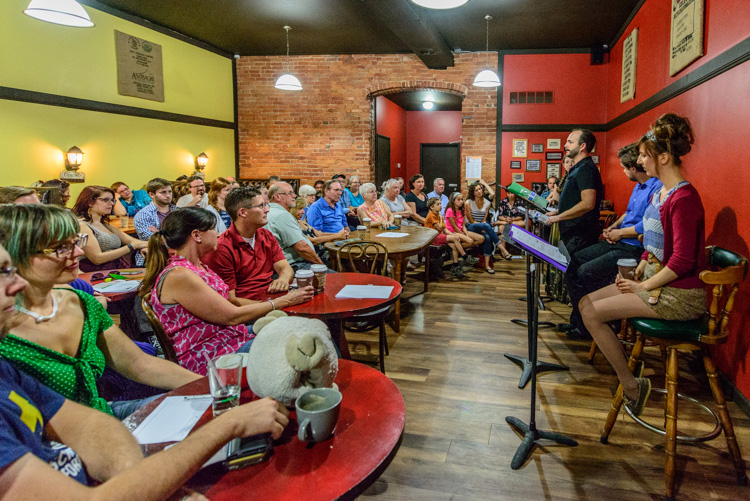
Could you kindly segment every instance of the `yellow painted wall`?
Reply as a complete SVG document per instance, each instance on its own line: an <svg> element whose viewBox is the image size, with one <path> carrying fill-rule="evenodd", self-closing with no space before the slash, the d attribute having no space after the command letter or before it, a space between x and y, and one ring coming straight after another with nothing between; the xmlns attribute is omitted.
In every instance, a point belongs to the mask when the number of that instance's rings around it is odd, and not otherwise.
<svg viewBox="0 0 750 501"><path fill-rule="evenodd" d="M63 27L35 20L21 13L30 0L1 0L0 5L0 86L233 122L233 89L231 60L84 5L96 26L86 29ZM62 153L75 144L85 152L82 171L86 173L86 184L110 185L114 181L124 181L135 189L154 177L174 178L193 172L193 156L205 151L210 158L206 178L235 175L234 130L4 100L0 100L0 148L5 160L0 168L0 185L20 184L25 185L40 179L47 180L57 177L63 168ZM165 87L165 103L117 95L116 65L114 44L115 29L162 45ZM73 197L83 186L73 185Z"/></svg>

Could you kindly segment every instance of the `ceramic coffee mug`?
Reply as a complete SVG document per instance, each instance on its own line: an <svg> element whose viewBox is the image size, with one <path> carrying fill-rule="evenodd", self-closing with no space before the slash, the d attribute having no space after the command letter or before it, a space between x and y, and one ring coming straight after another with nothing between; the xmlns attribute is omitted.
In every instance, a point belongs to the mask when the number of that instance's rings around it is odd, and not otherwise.
<svg viewBox="0 0 750 501"><path fill-rule="evenodd" d="M316 388L305 393L297 399L295 404L297 420L299 424L298 439L302 441L313 442L320 442L328 439L333 433L338 420L342 396L340 392L331 388Z"/></svg>

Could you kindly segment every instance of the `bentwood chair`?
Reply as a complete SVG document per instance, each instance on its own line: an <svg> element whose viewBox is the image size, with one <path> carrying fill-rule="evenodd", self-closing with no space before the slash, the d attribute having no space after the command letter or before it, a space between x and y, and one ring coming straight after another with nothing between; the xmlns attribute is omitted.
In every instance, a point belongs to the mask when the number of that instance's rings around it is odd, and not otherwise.
<svg viewBox="0 0 750 501"><path fill-rule="evenodd" d="M646 340L651 341L667 352L666 371L666 389L656 389L651 392L666 393L665 424L664 430L630 414L637 422L651 431L665 436L665 479L667 499L675 499L675 459L677 442L704 442L718 437L723 430L730 456L734 464L738 485L747 485L745 465L738 446L732 423L718 379L717 370L711 357L709 347L727 342L728 324L739 285L745 279L748 269L747 259L735 253L716 246L706 247L709 266L714 269L701 272L700 279L711 288L712 295L708 314L703 318L687 321L670 321L659 319L635 318L630 321L638 332L629 361L630 370L634 370L639 362ZM717 413L694 399L678 393L678 352L698 352L701 356L708 378ZM688 436L677 435L678 399L697 405L713 416L716 426L713 431L702 435ZM618 388L601 434L601 442L606 444L617 418L623 400L621 384Z"/></svg>
<svg viewBox="0 0 750 501"><path fill-rule="evenodd" d="M339 272L346 272L367 273L388 276L388 252L386 247L378 242L366 241L347 242L336 250L336 259ZM385 326L385 319L390 311L390 306L378 310L351 318L350 321L363 325L369 325L377 323L379 327L379 362L381 372L385 374L384 357L389 352ZM349 329L358 331L360 329Z"/></svg>
<svg viewBox="0 0 750 501"><path fill-rule="evenodd" d="M141 299L144 312L162 349L162 351L166 360L179 364L178 359L174 350L173 343L165 331L163 326L155 314L149 303L151 293L148 293Z"/></svg>

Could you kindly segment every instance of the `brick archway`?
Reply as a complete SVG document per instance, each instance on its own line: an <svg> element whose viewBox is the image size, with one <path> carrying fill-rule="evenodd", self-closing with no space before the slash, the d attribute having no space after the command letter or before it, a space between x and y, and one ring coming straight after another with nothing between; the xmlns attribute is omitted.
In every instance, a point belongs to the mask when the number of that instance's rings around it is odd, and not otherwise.
<svg viewBox="0 0 750 501"><path fill-rule="evenodd" d="M469 89L465 85L448 82L428 80L416 80L418 81L396 82L392 82L378 85L377 87L369 87L366 89L367 93L367 98L370 102L370 158L369 165L371 176L374 180L375 168L375 150L377 130L376 118L375 114L376 100L377 96L386 96L390 94L395 94L407 91L424 90L448 93L460 97L463 102Z"/></svg>

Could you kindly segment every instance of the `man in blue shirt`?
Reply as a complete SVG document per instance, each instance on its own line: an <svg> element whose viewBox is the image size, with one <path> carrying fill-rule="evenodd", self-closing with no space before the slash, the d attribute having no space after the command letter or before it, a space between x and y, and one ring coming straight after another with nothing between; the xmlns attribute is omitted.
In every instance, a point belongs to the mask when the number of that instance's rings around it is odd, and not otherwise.
<svg viewBox="0 0 750 501"><path fill-rule="evenodd" d="M571 300L577 302L587 294L613 283L618 271L617 263L619 259L632 258L639 262L644 249L637 236L643 233L643 214L653 194L662 188L662 183L656 178L649 178L642 166L637 164L638 153L637 144L633 143L618 150L618 158L628 179L636 183L625 213L609 227L604 229L602 235L604 239L576 253L576 259L580 264L574 276L568 283ZM569 337L586 337L586 331L579 317L575 323L578 331L569 332Z"/></svg>
<svg viewBox="0 0 750 501"><path fill-rule="evenodd" d="M150 203L151 203L151 199L145 190L139 190L131 191L127 184L121 182L116 182L110 188L115 192L115 196L120 205L124 208L129 217L133 217L139 211ZM115 213L117 214L121 211L115 210Z"/></svg>
<svg viewBox="0 0 750 501"><path fill-rule="evenodd" d="M346 235L348 238L348 227L345 209L338 203L344 188L338 180L329 180L324 185L323 191L324 195L318 200L310 206L306 216L308 224L316 229L326 233L336 233L346 228Z"/></svg>
<svg viewBox="0 0 750 501"><path fill-rule="evenodd" d="M445 211L447 207L449 201L448 197L444 194L445 188L445 182L443 178L436 178L433 183L433 191L427 194L427 199L435 197L439 198L441 201L441 215L445 216Z"/></svg>

